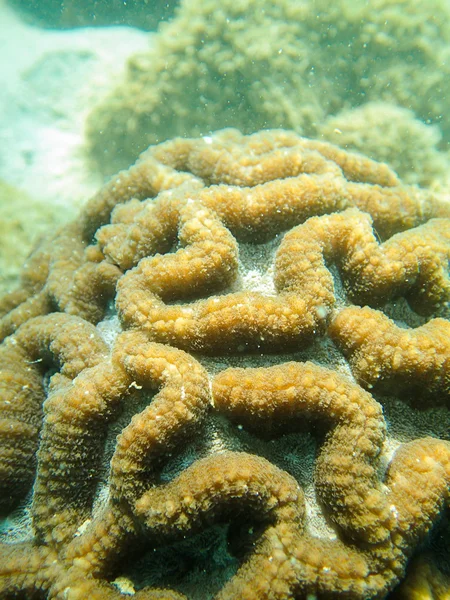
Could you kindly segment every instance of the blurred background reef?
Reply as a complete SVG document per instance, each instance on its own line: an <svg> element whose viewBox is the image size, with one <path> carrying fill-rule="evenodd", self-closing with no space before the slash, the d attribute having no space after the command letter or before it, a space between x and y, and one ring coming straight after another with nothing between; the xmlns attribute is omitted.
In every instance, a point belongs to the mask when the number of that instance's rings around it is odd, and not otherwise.
<svg viewBox="0 0 450 600"><path fill-rule="evenodd" d="M258 0L186 0L176 1L144 0L51 0L47 1L1 0L3 51L16 58L1 65L5 85L0 96L0 177L9 185L22 190L43 207L42 219L37 212L36 223L48 224L48 213L55 215L54 223L68 217L116 171L128 167L147 146L178 136L206 135L223 127L235 127L246 133L265 128L287 128L306 136L322 138L391 165L406 183L432 187L448 194L450 125L447 108L450 95L450 3L442 0L388 0L339 0L333 3L323 0ZM14 228L17 243L26 255L32 247L26 224ZM14 283L14 268L3 269L0 288L7 289ZM1 199L0 214L5 223L10 222L8 200ZM14 223L27 219L26 211L14 212ZM0 262L8 263L8 255L1 251Z"/></svg>

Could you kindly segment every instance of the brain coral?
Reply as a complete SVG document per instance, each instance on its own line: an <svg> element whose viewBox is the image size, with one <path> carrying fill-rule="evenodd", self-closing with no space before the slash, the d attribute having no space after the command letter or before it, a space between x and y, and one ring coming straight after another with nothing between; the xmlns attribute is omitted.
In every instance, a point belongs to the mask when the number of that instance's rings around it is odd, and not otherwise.
<svg viewBox="0 0 450 600"><path fill-rule="evenodd" d="M236 130L225 130L200 139L177 139L149 148L134 166L116 176L83 208L80 218L47 238L24 265L21 287L2 299L0 329L0 508L4 516L0 546L0 598L111 599L133 594L138 599L233 599L342 598L360 600L385 598L403 580L402 597L421 597L423 589L446 590L449 575L444 542L450 483L450 325L448 320L450 237L450 206L427 190L405 186L386 165L279 129L245 137ZM417 572L406 572L410 557L419 567Z"/></svg>
<svg viewBox="0 0 450 600"><path fill-rule="evenodd" d="M450 125L447 120L450 74L450 9L447 0L379 0L368 2L364 0L306 0L301 2L261 0L183 0L171 22L162 26L152 40L149 52L131 57L125 78L92 113L88 121L87 133L92 155L107 173L130 165L145 147L174 136L199 135L221 127L236 126L245 132L271 127L286 127L308 136L316 135L326 116L373 101L383 101L410 109L424 122L439 124L445 140L450 139ZM408 155L412 154L411 145L404 143Z"/></svg>

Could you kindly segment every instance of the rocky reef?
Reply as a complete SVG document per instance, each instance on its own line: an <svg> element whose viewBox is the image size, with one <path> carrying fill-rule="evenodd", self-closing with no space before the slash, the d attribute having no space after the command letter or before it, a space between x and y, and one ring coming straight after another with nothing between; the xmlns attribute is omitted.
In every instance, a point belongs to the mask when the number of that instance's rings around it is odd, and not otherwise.
<svg viewBox="0 0 450 600"><path fill-rule="evenodd" d="M450 205L430 190L405 185L387 165L281 129L245 136L231 128L197 139L175 139L149 148L131 168L116 175L84 207L78 219L46 238L24 264L20 288L0 299L0 509L4 517L0 537L0 598L117 599L132 594L137 599L323 599L444 598L450 579L447 544L450 479L450 334L449 311Z"/></svg>
<svg viewBox="0 0 450 600"><path fill-rule="evenodd" d="M111 91L92 112L87 123L87 137L91 155L104 172L111 174L119 168L127 168L147 146L177 136L208 135L212 130L232 126L249 133L262 128L283 127L311 137L332 134L324 124L330 116L338 116L345 135L345 113L369 103L382 103L386 106L377 117L372 109L365 119L352 118L349 136L358 124L364 139L380 123L380 131L374 134L383 148L395 146L390 152L375 156L377 160L402 156L393 167L402 166L405 173L415 172L416 180L424 182L416 165L429 150L431 138L442 137L441 151L450 139L450 124L448 120L450 33L450 10L447 1L435 0L425 3L420 0L337 0L273 1L229 0L182 0L172 21L163 25L151 39L149 51L130 56L125 77L119 82L114 78ZM386 142L384 134L388 126L391 134L390 142ZM411 110L410 115L400 112L400 108ZM413 122L419 118L422 127ZM408 143L413 134L414 144Z"/></svg>

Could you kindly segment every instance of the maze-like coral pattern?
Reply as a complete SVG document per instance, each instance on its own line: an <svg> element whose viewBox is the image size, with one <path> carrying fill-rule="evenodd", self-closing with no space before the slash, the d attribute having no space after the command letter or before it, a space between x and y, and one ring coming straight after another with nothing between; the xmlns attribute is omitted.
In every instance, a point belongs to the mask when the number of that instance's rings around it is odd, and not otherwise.
<svg viewBox="0 0 450 600"><path fill-rule="evenodd" d="M228 554L239 564L225 583L192 592L195 598L235 599L342 598L360 600L385 598L405 579L399 594L418 594L433 573L436 589L444 589L448 575L423 554L417 570L404 578L408 562L448 509L450 481L450 443L445 435L411 436L408 442L395 439L384 416L383 402L393 396L406 404L439 411L449 428L450 351L448 322L450 238L450 206L428 191L404 186L388 167L330 145L278 130L243 136L233 129L199 139L176 139L148 149L134 166L113 178L85 207L79 219L57 232L36 250L24 267L20 288L0 301L0 509L5 516L18 506L30 516L31 526L21 540L4 532L0 546L0 598L117 599L132 593L137 599L185 599L183 583L168 581L139 585L121 576L123 563L131 564L147 551L154 552L228 523ZM272 441L303 435L306 429L315 436L319 449L315 461L314 494L326 528L318 531L311 526L310 504L300 480L270 459ZM263 267L251 263L258 254L268 256ZM402 320L394 315L398 303L403 303Z"/></svg>

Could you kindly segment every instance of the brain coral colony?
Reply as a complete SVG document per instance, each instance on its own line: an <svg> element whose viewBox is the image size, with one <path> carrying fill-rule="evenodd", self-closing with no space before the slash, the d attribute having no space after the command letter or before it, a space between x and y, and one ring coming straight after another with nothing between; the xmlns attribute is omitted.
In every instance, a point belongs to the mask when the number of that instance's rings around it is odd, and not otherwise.
<svg viewBox="0 0 450 600"><path fill-rule="evenodd" d="M358 600L392 598L448 598L448 510L450 475L449 409L450 381L450 325L448 320L450 237L450 206L423 189L405 186L387 166L283 130L267 131L246 137L231 129L201 139L177 139L149 148L132 168L117 175L86 205L79 219L44 241L24 266L21 287L1 301L0 499L4 517L0 549L0 598L111 599L135 595L136 599L235 599L340 598Z"/></svg>

